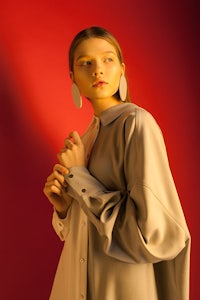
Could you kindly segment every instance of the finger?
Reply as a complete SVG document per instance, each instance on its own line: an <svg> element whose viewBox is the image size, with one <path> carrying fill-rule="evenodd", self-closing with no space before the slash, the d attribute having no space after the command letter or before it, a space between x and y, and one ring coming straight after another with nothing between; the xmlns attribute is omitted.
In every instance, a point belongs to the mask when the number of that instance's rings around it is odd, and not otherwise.
<svg viewBox="0 0 200 300"><path fill-rule="evenodd" d="M51 183L50 185L50 183L46 183L44 188L43 191L44 192L46 196L51 196L53 194L61 195L62 193L62 188L59 187Z"/></svg>
<svg viewBox="0 0 200 300"><path fill-rule="evenodd" d="M59 164L55 164L57 165L54 165L53 171L56 171L63 175L65 175L69 173L69 170L65 167Z"/></svg>
<svg viewBox="0 0 200 300"><path fill-rule="evenodd" d="M65 180L64 175L60 174L58 171L54 171L53 174L52 182L53 180L57 180L63 187L66 187L67 186L67 182Z"/></svg>
<svg viewBox="0 0 200 300"><path fill-rule="evenodd" d="M80 136L77 131L74 131L70 133L69 137L72 138L73 138L74 142L74 145L75 143L78 147L79 146L83 144L81 139Z"/></svg>
<svg viewBox="0 0 200 300"><path fill-rule="evenodd" d="M66 138L64 142L64 144L66 148L71 150L73 147L74 143L68 138ZM65 147L64 149L66 150Z"/></svg>
<svg viewBox="0 0 200 300"><path fill-rule="evenodd" d="M52 186L54 186L60 189L62 188L62 183L61 183L56 179L52 179L54 180L48 181L47 181L45 185L48 189L49 188Z"/></svg>
<svg viewBox="0 0 200 300"><path fill-rule="evenodd" d="M49 194L54 194L61 195L62 193L62 189L57 187L58 186L52 185L49 187L48 186L49 190Z"/></svg>
<svg viewBox="0 0 200 300"><path fill-rule="evenodd" d="M56 179L61 183L63 183L64 179L64 176L57 171L52 171L54 172L47 177L47 182L54 182L52 181Z"/></svg>
<svg viewBox="0 0 200 300"><path fill-rule="evenodd" d="M67 185L67 182L65 181L64 174L63 176L60 172L56 171L52 171L54 172L48 176L47 179L46 184L50 185L54 183L54 180L57 180L59 183L60 184L64 187L68 186Z"/></svg>
<svg viewBox="0 0 200 300"><path fill-rule="evenodd" d="M56 178L57 178L59 173L58 172L56 176L55 172L57 171L54 171L53 173L48 176L46 181L49 183L50 182L51 182Z"/></svg>
<svg viewBox="0 0 200 300"><path fill-rule="evenodd" d="M59 156L60 154L67 153L68 151L71 151L74 145L73 143L70 148L66 147L60 149L60 152L56 155ZM71 149L70 149L71 148Z"/></svg>

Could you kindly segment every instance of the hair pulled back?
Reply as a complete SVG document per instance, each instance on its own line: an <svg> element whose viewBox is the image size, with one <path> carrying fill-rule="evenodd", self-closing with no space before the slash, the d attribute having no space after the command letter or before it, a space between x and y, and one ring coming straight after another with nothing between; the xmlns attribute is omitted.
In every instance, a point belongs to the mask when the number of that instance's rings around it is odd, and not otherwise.
<svg viewBox="0 0 200 300"><path fill-rule="evenodd" d="M104 28L96 26L93 26L88 28L84 29L77 34L72 41L69 50L68 58L69 62L69 68L70 72L73 72L74 68L74 58L75 52L78 46L84 41L90 38L100 38L105 40L112 45L115 49L120 63L124 62L122 53L121 48L117 40L113 35L113 34ZM129 92L128 90L126 102L130 102Z"/></svg>

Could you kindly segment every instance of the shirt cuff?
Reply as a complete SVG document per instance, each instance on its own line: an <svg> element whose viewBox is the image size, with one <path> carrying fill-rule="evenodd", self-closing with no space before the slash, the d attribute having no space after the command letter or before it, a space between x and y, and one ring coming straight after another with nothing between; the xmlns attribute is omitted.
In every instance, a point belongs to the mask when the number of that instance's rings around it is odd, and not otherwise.
<svg viewBox="0 0 200 300"><path fill-rule="evenodd" d="M62 219L60 219L54 207L53 217L52 220L52 224L55 231L62 241L64 241L69 232L69 221L68 210L66 218Z"/></svg>
<svg viewBox="0 0 200 300"><path fill-rule="evenodd" d="M86 167L82 166L79 167L74 167L70 168L70 174L69 172L66 176L65 174L65 179L68 184L68 194L72 195L73 198L75 198L77 194L82 197L85 198L96 195L100 192L106 192L106 189L104 185L99 182L96 178L92 176Z"/></svg>

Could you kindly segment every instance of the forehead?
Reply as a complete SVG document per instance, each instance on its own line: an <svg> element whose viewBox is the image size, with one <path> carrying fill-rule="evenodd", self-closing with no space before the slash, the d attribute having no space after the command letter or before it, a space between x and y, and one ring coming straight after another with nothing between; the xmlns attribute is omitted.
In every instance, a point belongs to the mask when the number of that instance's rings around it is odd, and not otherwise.
<svg viewBox="0 0 200 300"><path fill-rule="evenodd" d="M99 55L106 52L111 52L117 55L117 53L115 47L110 43L106 40L101 38L88 38L80 43L78 47L76 49L74 54L74 58L76 59L81 56L90 56Z"/></svg>

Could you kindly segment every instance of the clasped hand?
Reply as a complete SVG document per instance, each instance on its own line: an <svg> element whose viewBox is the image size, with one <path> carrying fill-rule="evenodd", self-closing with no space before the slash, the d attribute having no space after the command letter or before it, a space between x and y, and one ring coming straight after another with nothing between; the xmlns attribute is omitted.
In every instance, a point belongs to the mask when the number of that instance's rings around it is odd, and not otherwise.
<svg viewBox="0 0 200 300"><path fill-rule="evenodd" d="M74 131L71 133L70 133L69 137L65 139L64 144L65 147L61 149L60 153L58 153L57 157L58 157L60 164L69 169L72 167L80 166L84 166L86 165L85 160L85 155L84 146L78 132Z"/></svg>
<svg viewBox="0 0 200 300"><path fill-rule="evenodd" d="M85 161L84 146L82 142L78 133L75 131L69 135L69 138L65 139L65 146L58 155L58 157L60 164L56 164L53 169L53 171L48 177L43 190L45 194L54 207L61 218L65 218L68 209L73 199L66 193L67 184L64 178L65 175L69 173L69 168L76 166L85 166Z"/></svg>

